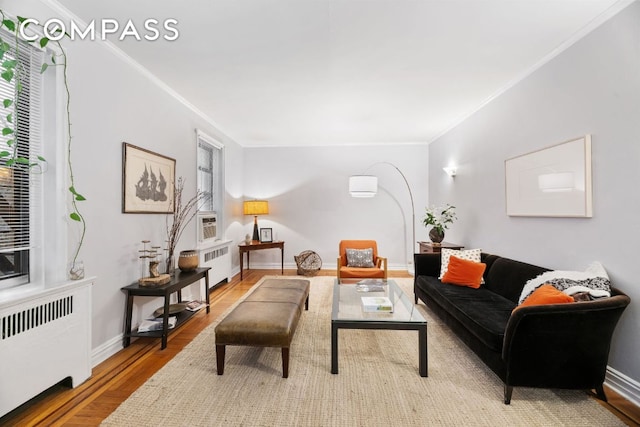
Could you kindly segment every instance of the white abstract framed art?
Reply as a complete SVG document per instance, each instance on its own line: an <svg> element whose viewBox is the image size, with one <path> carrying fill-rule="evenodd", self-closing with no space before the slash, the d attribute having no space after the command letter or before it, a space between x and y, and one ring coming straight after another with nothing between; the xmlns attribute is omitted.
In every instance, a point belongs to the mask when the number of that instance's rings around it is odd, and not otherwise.
<svg viewBox="0 0 640 427"><path fill-rule="evenodd" d="M585 136L512 158L505 161L506 213L510 216L560 217L592 217L591 135Z"/></svg>

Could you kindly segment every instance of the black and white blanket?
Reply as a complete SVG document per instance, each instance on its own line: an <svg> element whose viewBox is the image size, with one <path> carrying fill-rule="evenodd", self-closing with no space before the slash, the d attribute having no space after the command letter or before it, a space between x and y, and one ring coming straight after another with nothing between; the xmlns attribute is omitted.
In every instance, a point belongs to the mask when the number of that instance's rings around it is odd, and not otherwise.
<svg viewBox="0 0 640 427"><path fill-rule="evenodd" d="M581 292L587 292L593 298L609 297L611 293L610 280L602 264L598 262L593 262L584 272L576 271L552 271L546 272L528 281L523 288L519 301L519 305L532 293L539 287L546 283L550 284L566 294L571 295Z"/></svg>

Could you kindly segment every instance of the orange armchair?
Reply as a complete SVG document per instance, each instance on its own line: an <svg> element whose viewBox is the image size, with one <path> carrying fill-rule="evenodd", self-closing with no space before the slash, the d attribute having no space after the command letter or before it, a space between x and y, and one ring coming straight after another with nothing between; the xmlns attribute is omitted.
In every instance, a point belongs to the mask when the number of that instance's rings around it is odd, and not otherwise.
<svg viewBox="0 0 640 427"><path fill-rule="evenodd" d="M339 280L347 278L372 278L387 279L387 259L383 257L378 257L377 244L375 240L341 240L339 246L339 256L337 259L337 276ZM348 266L346 249L369 249L370 247L373 252L373 267L362 267Z"/></svg>

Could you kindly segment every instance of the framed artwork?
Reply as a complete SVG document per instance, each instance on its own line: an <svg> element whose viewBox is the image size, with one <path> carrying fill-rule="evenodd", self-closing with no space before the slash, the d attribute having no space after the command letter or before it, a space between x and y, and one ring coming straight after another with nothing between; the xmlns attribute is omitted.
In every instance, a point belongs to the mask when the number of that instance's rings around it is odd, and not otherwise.
<svg viewBox="0 0 640 427"><path fill-rule="evenodd" d="M261 228L260 231L260 242L263 243L268 243L273 242L272 233L272 228Z"/></svg>
<svg viewBox="0 0 640 427"><path fill-rule="evenodd" d="M513 158L505 161L506 211L508 216L567 217L592 217L592 182L591 159L591 139L589 134L585 136Z"/></svg>
<svg viewBox="0 0 640 427"><path fill-rule="evenodd" d="M122 209L123 213L158 213L165 214L173 212L173 192L175 185L175 159L123 142L123 174L122 178L123 192L123 200Z"/></svg>

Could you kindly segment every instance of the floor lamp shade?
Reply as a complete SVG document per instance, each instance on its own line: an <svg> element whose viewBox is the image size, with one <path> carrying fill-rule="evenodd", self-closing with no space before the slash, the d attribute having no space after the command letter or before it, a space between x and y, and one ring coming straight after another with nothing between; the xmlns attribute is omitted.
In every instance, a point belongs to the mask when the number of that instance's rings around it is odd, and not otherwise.
<svg viewBox="0 0 640 427"><path fill-rule="evenodd" d="M359 198L373 197L376 195L377 191L378 178L376 176L368 175L354 175L349 178L349 192L352 197L361 197Z"/></svg>
<svg viewBox="0 0 640 427"><path fill-rule="evenodd" d="M268 201L262 200L253 200L249 201L244 201L243 205L243 209L244 215L254 215L254 227L252 240L259 241L259 237L257 219L257 215L265 215L269 213Z"/></svg>

